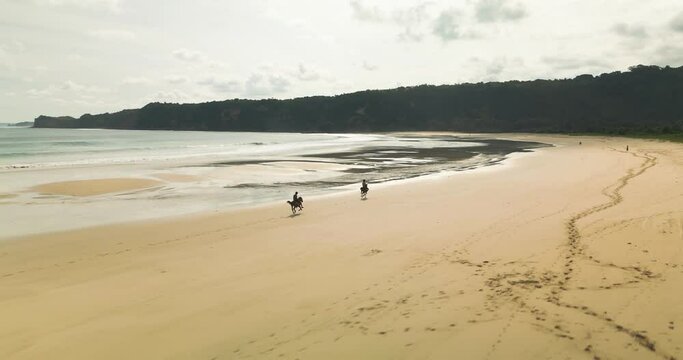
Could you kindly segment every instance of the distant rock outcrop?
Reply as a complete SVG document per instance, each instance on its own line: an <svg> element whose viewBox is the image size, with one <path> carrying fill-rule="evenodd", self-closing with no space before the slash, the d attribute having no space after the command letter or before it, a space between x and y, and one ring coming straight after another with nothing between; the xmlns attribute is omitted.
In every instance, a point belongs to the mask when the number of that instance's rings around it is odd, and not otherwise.
<svg viewBox="0 0 683 360"><path fill-rule="evenodd" d="M34 122L32 121L23 121L25 122L20 122L8 124L8 126L19 127L30 127L34 125Z"/></svg>
<svg viewBox="0 0 683 360"><path fill-rule="evenodd" d="M34 121L34 127L41 128L76 128L76 122L79 120L70 116L63 116L55 117L40 115Z"/></svg>

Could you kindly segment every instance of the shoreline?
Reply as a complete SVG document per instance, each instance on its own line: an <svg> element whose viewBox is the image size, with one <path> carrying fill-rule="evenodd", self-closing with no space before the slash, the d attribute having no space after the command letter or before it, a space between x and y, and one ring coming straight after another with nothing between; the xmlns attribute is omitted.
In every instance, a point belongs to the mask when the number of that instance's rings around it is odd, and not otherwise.
<svg viewBox="0 0 683 360"><path fill-rule="evenodd" d="M0 197L0 214L9 225L0 235L0 241L15 237L98 226L193 216L265 206L275 206L289 197L288 190L301 192L309 200L317 197L344 193L356 188L355 178L368 176L371 188L421 178L430 179L497 165L505 161L520 148L528 146L523 152L531 152L549 145L540 143L516 144L508 149L505 141L485 134L390 133L385 136L404 138L414 137L431 141L444 141L440 136L457 136L456 145L489 141L492 148L461 159L449 158L452 148L430 150L437 161L425 154L413 156L417 159L426 159L430 167L407 167L384 171L381 164L379 169L365 170L352 159L363 151L351 152L344 156L327 153L293 159L269 159L201 164L165 164L154 162L149 164L81 165L52 169L30 168L8 173L5 192L7 196ZM372 158L388 148L370 148L367 158L383 162ZM259 182L274 174L280 179L273 184ZM35 217L42 218L41 226L33 225ZM467 152L477 153L472 147L464 146ZM498 158L492 155L498 151L503 151Z"/></svg>
<svg viewBox="0 0 683 360"><path fill-rule="evenodd" d="M683 354L683 307L678 299L683 292L683 208L683 145L628 139L631 151L626 153L623 139L606 138L582 140L560 136L504 134L503 137L539 139L558 145L508 159L499 166L489 166L457 174L372 187L367 202L350 192L311 198L302 214L292 217L284 204L203 215L105 226L23 237L17 241L0 241L0 315L9 326L0 327L0 357L21 359L58 358L291 358L312 359L481 358L541 358L550 353L573 358L680 358Z"/></svg>
<svg viewBox="0 0 683 360"><path fill-rule="evenodd" d="M210 210L205 210L149 218L131 219L59 229L46 230L30 233L25 233L14 235L0 235L0 244L4 241L19 241L23 238L60 233L66 233L81 230L149 223L161 223L190 218L201 218L218 214L225 216L239 212L273 208L281 209L283 214L289 214L289 210L285 205L285 199L269 200L248 204L238 204L226 205L220 209ZM508 154L504 159L472 168L460 170L450 170L402 179L390 180L381 183L371 184L371 190L416 185L426 182L445 179L463 173L490 171L495 171L505 166L512 166L513 158L526 157L544 149L540 148L526 153ZM326 189L327 193L319 193L312 195L303 194L307 205L317 200L329 200L337 197L356 196L358 192L356 184L352 184L332 189ZM94 190L94 194L68 194L74 190L68 189L59 189L61 194L48 192L54 186L59 187L63 183L49 183L33 187L35 190L48 189L45 195L66 195L81 198L92 196L105 195L117 192L108 190ZM107 179L92 179L99 183L111 180L142 181L151 183L139 186L133 185L124 187L128 192L143 191L154 189L157 184L151 179L123 179L105 178ZM16 194L0 194L0 200L6 199L10 200L16 197Z"/></svg>

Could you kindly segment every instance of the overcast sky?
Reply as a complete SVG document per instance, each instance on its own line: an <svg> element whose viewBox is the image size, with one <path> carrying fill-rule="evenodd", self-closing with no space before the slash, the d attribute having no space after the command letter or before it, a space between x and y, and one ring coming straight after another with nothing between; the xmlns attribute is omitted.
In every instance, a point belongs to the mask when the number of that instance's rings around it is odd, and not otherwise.
<svg viewBox="0 0 683 360"><path fill-rule="evenodd" d="M79 116L84 113L100 113L140 107L150 102L198 102L236 98L287 98L311 95L330 95L361 90L425 84L446 84L499 80L573 77L580 74L622 71L635 64L683 66L683 1L679 0L527 0L469 0L455 1L369 0L193 0L0 0L0 122L28 121L41 114Z"/></svg>

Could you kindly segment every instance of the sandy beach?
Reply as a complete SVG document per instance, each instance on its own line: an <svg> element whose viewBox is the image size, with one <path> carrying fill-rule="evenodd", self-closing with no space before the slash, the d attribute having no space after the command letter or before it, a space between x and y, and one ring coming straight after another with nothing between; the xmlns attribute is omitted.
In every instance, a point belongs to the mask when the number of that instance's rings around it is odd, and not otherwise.
<svg viewBox="0 0 683 360"><path fill-rule="evenodd" d="M285 203L240 210L57 232L0 240L0 359L540 359L683 359L683 144L618 138L511 135L502 138L548 143L554 146L515 156L501 164L451 175L372 186L367 201L360 201L357 192L306 199L304 212L293 217ZM94 186L80 196L155 186L156 182L123 179ZM72 195L74 184L60 183L44 191Z"/></svg>
<svg viewBox="0 0 683 360"><path fill-rule="evenodd" d="M113 193L118 193L126 191L138 190L160 185L162 183L157 181L147 179L115 178L110 179L102 179L82 180L59 182L49 183L37 186L31 189L41 194L56 195L79 196L89 196ZM174 180L177 178L171 178Z"/></svg>

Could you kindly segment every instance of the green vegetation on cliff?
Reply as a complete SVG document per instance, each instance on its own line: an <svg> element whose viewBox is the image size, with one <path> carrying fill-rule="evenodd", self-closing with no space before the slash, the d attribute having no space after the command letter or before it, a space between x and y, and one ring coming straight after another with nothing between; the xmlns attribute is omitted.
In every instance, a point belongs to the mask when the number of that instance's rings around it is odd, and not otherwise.
<svg viewBox="0 0 683 360"><path fill-rule="evenodd" d="M683 132L683 67L676 68L638 65L625 72L606 73L598 76L582 75L572 79L499 82L437 86L425 85L385 90L371 90L329 97L318 96L283 100L246 100L240 99L194 104L151 103L140 109L95 115L85 114L79 118L39 116L35 121L35 127L196 130L221 131L339 132L409 131L418 130L443 130L473 132L553 132L574 133L579 132L625 134L635 133L664 134Z"/></svg>

